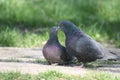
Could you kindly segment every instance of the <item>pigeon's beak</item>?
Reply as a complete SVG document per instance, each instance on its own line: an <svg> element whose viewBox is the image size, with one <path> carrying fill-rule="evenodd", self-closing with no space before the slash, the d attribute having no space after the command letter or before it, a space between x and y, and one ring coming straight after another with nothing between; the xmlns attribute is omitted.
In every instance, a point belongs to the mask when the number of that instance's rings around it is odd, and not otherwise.
<svg viewBox="0 0 120 80"><path fill-rule="evenodd" d="M60 26L57 26L58 29L60 29Z"/></svg>
<svg viewBox="0 0 120 80"><path fill-rule="evenodd" d="M57 31L61 28L57 26L56 25L54 30Z"/></svg>
<svg viewBox="0 0 120 80"><path fill-rule="evenodd" d="M57 26L57 28L61 30L60 26Z"/></svg>
<svg viewBox="0 0 120 80"><path fill-rule="evenodd" d="M61 29L59 28L61 27L57 26L57 30Z"/></svg>

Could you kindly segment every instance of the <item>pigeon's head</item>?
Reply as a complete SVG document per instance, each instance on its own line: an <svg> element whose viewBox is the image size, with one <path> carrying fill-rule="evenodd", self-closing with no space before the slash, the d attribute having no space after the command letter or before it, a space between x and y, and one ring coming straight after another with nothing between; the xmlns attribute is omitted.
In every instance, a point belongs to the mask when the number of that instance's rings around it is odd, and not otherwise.
<svg viewBox="0 0 120 80"><path fill-rule="evenodd" d="M51 28L50 31L49 37L48 44L52 44L58 42L58 38L57 33L59 28L55 26Z"/></svg>
<svg viewBox="0 0 120 80"><path fill-rule="evenodd" d="M57 34L59 27L54 26L54 27L51 28L50 33L53 34Z"/></svg>
<svg viewBox="0 0 120 80"><path fill-rule="evenodd" d="M72 22L68 21L60 21L58 25L61 29L63 31L67 34L70 33L75 29L76 29L75 23L74 25Z"/></svg>

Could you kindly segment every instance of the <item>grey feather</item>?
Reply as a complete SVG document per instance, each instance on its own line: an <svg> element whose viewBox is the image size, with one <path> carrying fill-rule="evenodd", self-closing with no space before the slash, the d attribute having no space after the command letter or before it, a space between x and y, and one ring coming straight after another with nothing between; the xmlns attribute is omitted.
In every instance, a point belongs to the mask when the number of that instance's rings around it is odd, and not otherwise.
<svg viewBox="0 0 120 80"><path fill-rule="evenodd" d="M57 35L58 28L56 27L55 27L51 28L51 29L49 38L47 42L44 46L43 49L43 54L45 58L48 62L49 64L56 63L61 64L65 64L69 63L72 59L71 55L70 57L69 55L66 51L65 47L64 47L59 43Z"/></svg>
<svg viewBox="0 0 120 80"><path fill-rule="evenodd" d="M69 54L76 57L78 60L79 61L86 62L95 61L97 59L101 59L101 58L105 59L116 58L118 57L110 53L98 42L93 39L82 31L81 29L77 28L77 26L71 22L69 21L61 21L59 24L60 27L65 34L66 36L66 40L65 45L66 43L66 49Z"/></svg>

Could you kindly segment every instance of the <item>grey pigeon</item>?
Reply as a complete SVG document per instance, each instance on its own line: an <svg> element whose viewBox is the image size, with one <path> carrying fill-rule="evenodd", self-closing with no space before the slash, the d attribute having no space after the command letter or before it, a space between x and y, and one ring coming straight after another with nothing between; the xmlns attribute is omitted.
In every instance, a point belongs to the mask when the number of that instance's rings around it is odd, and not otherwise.
<svg viewBox="0 0 120 80"><path fill-rule="evenodd" d="M82 31L81 29L77 28L77 26L71 22L69 21L62 21L60 22L59 22L58 26L59 24L59 26L65 34L66 38L66 39L65 43L67 52L71 55L76 57L78 60L79 61L84 63L94 61L97 59L103 59L116 58L116 56L112 54L109 53L101 44L94 40L89 36Z"/></svg>
<svg viewBox="0 0 120 80"><path fill-rule="evenodd" d="M59 43L57 35L58 29L58 27L53 27L52 29L51 27L50 35L48 40L46 44L44 45L43 50L43 55L48 62L49 64L56 63L60 64L60 65L64 64L68 64L72 59L71 55L70 57L69 55L66 51L65 47L64 47Z"/></svg>

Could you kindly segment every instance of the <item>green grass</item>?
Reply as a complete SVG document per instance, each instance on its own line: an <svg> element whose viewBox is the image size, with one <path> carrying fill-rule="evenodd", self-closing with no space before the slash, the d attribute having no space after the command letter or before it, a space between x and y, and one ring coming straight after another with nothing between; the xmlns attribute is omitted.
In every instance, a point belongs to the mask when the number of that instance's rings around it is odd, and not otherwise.
<svg viewBox="0 0 120 80"><path fill-rule="evenodd" d="M11 58L9 59L3 59L5 60L1 59L0 58L0 62L23 62L20 60L15 58Z"/></svg>
<svg viewBox="0 0 120 80"><path fill-rule="evenodd" d="M110 60L112 61L108 60L98 60L96 61L87 63L85 66L88 68L98 68L99 67L112 65L116 64L120 64L120 61L118 61Z"/></svg>
<svg viewBox="0 0 120 80"><path fill-rule="evenodd" d="M48 64L46 60L44 59L37 59L31 62L33 63L37 63Z"/></svg>
<svg viewBox="0 0 120 80"><path fill-rule="evenodd" d="M29 56L24 56L26 57L18 58L12 58L0 59L0 62L16 62L20 63L18 62L22 63L20 62L32 63L36 63L40 64L38 63L43 64L47 64L47 61L44 59L36 59ZM32 60L30 60L29 59L30 57ZM28 59L29 60L27 60L24 59Z"/></svg>
<svg viewBox="0 0 120 80"><path fill-rule="evenodd" d="M0 12L1 10L0 17L0 27L5 27L5 29L0 30L0 46L8 46L27 47L31 47L42 46L48 38L49 35L48 30L51 26L57 25L57 23L61 20L69 20L73 22L83 30L91 36L98 41L103 42L113 43L116 44L117 47L120 47L120 41L119 43L120 37L120 12L120 7L119 9L120 1L118 0L103 0L105 1L97 0L75 0L77 1L71 0L49 0L51 1L46 0L42 1L44 0L9 0L0 0ZM30 30L36 29L38 29L49 28L45 31L46 32L42 31L38 34L39 33L28 32L23 35L19 30L14 29L14 28L18 28L22 26L23 28L32 29ZM64 43L64 39L66 38L61 37L64 35L61 33L60 34L60 40L63 45ZM6 27L7 25L7 29Z"/></svg>
<svg viewBox="0 0 120 80"><path fill-rule="evenodd" d="M49 29L51 28L47 28L43 31L40 31L34 32L34 30L29 30L25 32L24 32L19 29L15 27L16 28L12 28L9 26L1 26L0 31L0 46L7 47L5 46L12 47L10 46L15 47L43 47L44 43L45 44L49 37L49 31L50 31ZM104 33L100 28L96 29L96 25L97 24L93 25L89 28L85 28L85 25L82 29L82 30L94 39L101 43L105 46L107 46L103 44L106 43L110 43L112 40L112 44L114 39L109 40L107 33ZM65 45L65 36L63 32L61 31L58 32L58 37L61 44L64 45ZM42 28L37 28L40 30L42 30Z"/></svg>
<svg viewBox="0 0 120 80"><path fill-rule="evenodd" d="M88 73L84 76L76 75L71 75L73 76L69 75L63 74L59 72L55 71L46 71L48 72L40 73L38 75L26 74L22 74L19 72L0 72L0 80L119 80L120 78L120 76L114 75L109 74L104 72L95 72L93 73L95 74L90 74L94 72L92 72Z"/></svg>
<svg viewBox="0 0 120 80"><path fill-rule="evenodd" d="M41 25L45 26L45 25L49 26L49 25L57 23L59 20L64 19L68 19L73 21L78 24L83 23L91 24L91 22L103 21L105 21L100 23L108 22L106 21L112 22L119 21L120 19L119 3L120 1L118 0L110 0L112 1L106 0L103 1L99 0L94 1L92 0L75 0L77 1L72 0L68 0L64 1L64 0L59 1L53 0L50 1L46 0L29 0L31 1L25 0L19 0L21 1L15 0L8 1L4 0L1 0L0 3L0 9L1 11L0 16L1 14L0 19L3 23L14 24L20 24L20 23L28 25Z"/></svg>
<svg viewBox="0 0 120 80"><path fill-rule="evenodd" d="M0 29L0 46L5 46L12 47L10 46L17 47L38 47L39 45L39 47L43 45L44 45L45 41L47 40L49 35L48 32L40 33L39 34L37 33L26 32L24 33L20 32L20 30L16 28L12 28L12 29L7 26L2 26Z"/></svg>

